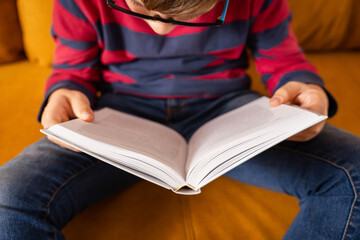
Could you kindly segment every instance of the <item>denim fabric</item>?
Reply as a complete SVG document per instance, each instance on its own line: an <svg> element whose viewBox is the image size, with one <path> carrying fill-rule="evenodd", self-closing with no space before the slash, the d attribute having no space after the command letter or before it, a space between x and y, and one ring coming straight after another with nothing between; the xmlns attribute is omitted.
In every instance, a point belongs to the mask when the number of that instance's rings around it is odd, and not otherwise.
<svg viewBox="0 0 360 240"><path fill-rule="evenodd" d="M227 173L227 176L239 181L295 196L299 199L300 211L283 239L318 239L360 239L360 203L358 199L358 193L360 186L360 138L327 124L323 131L313 140L302 143L285 141L266 151ZM47 239L64 239L61 230L73 217L91 204L123 189L138 181L138 178L82 153L76 153L58 146L44 138L27 148L19 155L0 168L0 240ZM217 99L202 98L190 99L152 99L112 93L102 94L95 108L109 107L153 120L173 128L188 139L198 127L207 121L225 112L258 98L258 94L247 90L227 94Z"/></svg>

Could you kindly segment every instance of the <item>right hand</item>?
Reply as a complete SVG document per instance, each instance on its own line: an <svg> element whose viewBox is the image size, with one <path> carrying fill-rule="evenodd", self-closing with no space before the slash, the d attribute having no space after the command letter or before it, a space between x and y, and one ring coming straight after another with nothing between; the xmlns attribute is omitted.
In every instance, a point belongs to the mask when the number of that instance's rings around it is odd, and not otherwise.
<svg viewBox="0 0 360 240"><path fill-rule="evenodd" d="M41 123L44 128L48 128L56 124L64 122L74 118L78 118L84 121L91 122L94 118L94 113L90 107L90 103L87 97L82 93L78 91L66 89L58 89L51 94L48 100L48 102L42 114ZM53 138L48 137L49 140L63 147L74 151L79 152L78 150L71 147Z"/></svg>

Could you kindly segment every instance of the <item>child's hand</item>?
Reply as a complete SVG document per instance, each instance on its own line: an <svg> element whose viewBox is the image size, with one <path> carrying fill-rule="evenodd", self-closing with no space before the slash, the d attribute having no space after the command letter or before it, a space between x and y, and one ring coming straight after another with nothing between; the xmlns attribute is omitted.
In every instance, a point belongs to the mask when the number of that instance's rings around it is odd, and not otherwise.
<svg viewBox="0 0 360 240"><path fill-rule="evenodd" d="M329 103L328 98L324 90L320 86L312 84L307 84L293 81L286 84L282 87L277 90L273 96L270 101L270 106L274 107L278 106L283 103L288 103L296 105L313 111L327 116ZM288 139L294 141L307 141L313 138L319 134L325 125L325 120L295 135Z"/></svg>
<svg viewBox="0 0 360 240"><path fill-rule="evenodd" d="M90 106L89 100L82 92L65 89L58 89L51 94L48 100L48 102L44 110L42 115L41 122L44 128L48 128L56 124L67 121L76 117L82 120L87 121L92 121L94 118L94 114ZM50 137L47 138L57 144L65 148L70 149L74 151L79 151L54 139Z"/></svg>

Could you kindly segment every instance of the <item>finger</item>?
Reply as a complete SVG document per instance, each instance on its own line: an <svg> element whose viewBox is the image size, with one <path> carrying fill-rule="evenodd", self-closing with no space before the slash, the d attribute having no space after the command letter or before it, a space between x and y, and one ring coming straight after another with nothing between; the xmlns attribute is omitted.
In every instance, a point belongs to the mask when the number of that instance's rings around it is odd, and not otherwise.
<svg viewBox="0 0 360 240"><path fill-rule="evenodd" d="M296 83L298 84L292 83L294 82L290 82L286 84L278 89L274 94L270 100L270 106L275 107L287 102L294 103L294 101L299 94L301 93L302 89L302 84Z"/></svg>
<svg viewBox="0 0 360 240"><path fill-rule="evenodd" d="M70 91L72 92L67 95L69 101L72 108L72 110L75 116L84 121L92 121L94 118L94 114L90 106L90 103L88 99L83 93L75 91Z"/></svg>
<svg viewBox="0 0 360 240"><path fill-rule="evenodd" d="M49 102L44 111L41 118L41 124L42 124L44 128L48 128L56 124L69 120L69 110L70 106L64 105L55 104L55 102Z"/></svg>

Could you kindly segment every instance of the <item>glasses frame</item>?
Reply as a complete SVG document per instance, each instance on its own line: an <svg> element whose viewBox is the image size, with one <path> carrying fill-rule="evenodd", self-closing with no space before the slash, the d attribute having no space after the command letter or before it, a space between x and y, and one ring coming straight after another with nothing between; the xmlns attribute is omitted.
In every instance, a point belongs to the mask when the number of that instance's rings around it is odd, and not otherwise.
<svg viewBox="0 0 360 240"><path fill-rule="evenodd" d="M175 20L171 17L167 19L162 18L158 15L150 16L131 11L131 10L126 9L117 5L116 4L114 0L107 0L107 3L109 7L127 14L138 18L150 20L163 22L164 23L168 23L176 25L191 27L205 27L218 26L222 25L225 19L229 2L229 0L225 0L224 8L223 9L222 14L215 22L207 23L196 23L179 21Z"/></svg>

